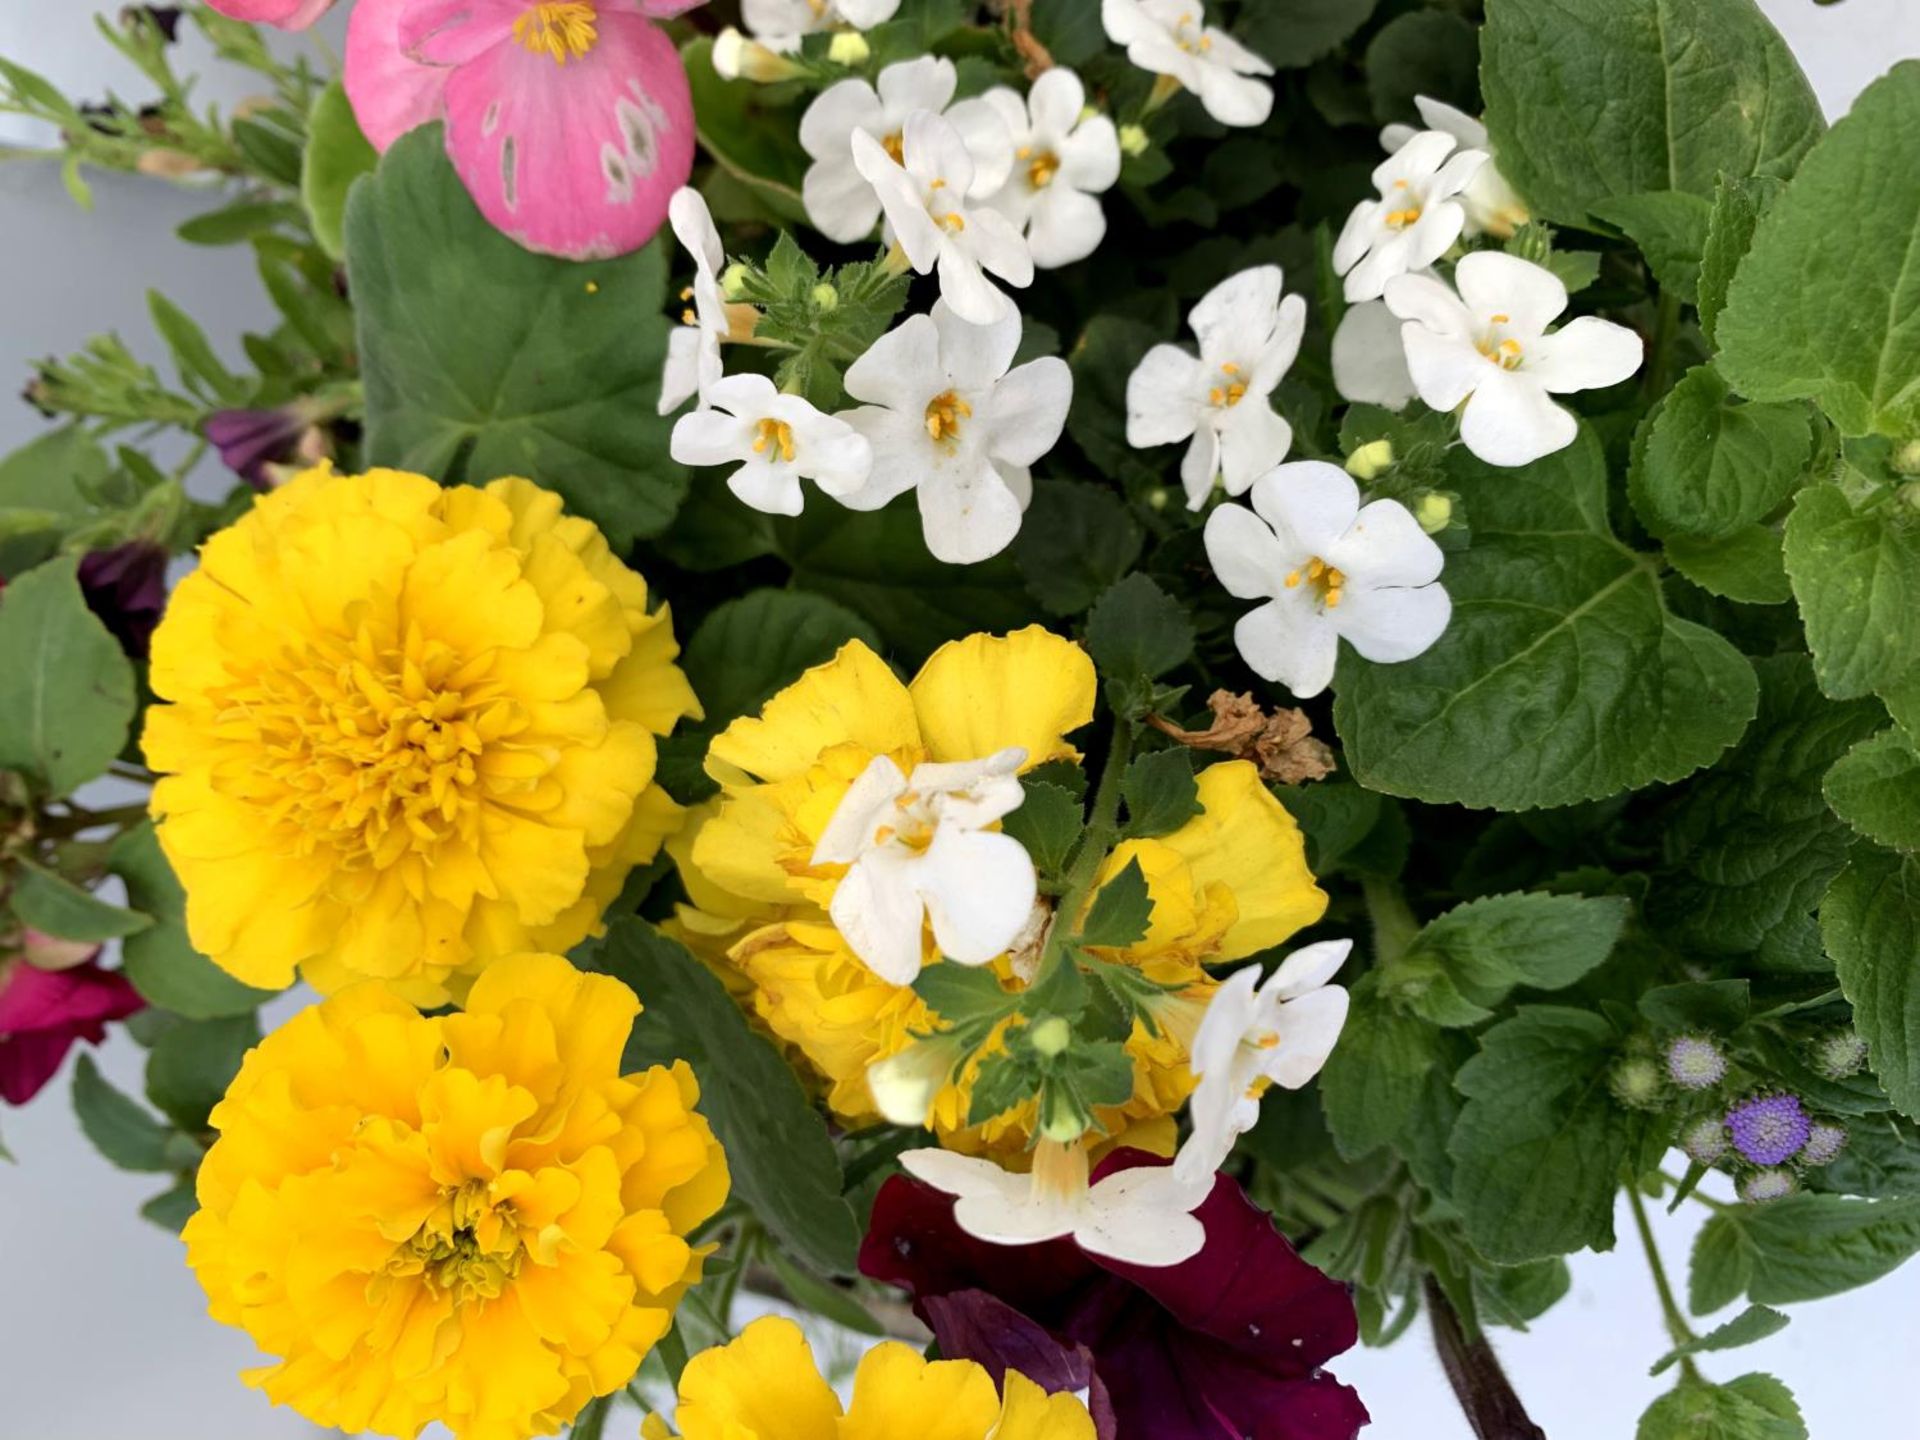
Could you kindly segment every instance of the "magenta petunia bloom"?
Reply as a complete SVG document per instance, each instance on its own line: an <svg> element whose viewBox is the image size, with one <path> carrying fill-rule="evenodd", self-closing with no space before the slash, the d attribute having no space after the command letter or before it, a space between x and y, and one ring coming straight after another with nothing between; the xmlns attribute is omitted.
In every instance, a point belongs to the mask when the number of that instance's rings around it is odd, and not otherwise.
<svg viewBox="0 0 1920 1440"><path fill-rule="evenodd" d="M105 1035L105 1022L124 1018L143 1008L145 1003L123 975L103 970L89 958L75 963L61 953L69 946L28 931L28 955L0 959L0 1099L17 1106L32 1098L56 1073L69 1048L77 1041L99 1042ZM33 962L36 948L64 968L41 968Z"/></svg>
<svg viewBox="0 0 1920 1440"><path fill-rule="evenodd" d="M1351 1440L1370 1418L1356 1393L1318 1368L1357 1341L1357 1322L1348 1289L1306 1264L1233 1180L1221 1175L1196 1213L1208 1235L1200 1254L1174 1267L1137 1266L1093 1256L1067 1240L1001 1247L967 1235L953 1220L953 1198L908 1177L894 1177L879 1192L859 1261L863 1274L905 1287L946 1357L974 1359L997 1374L1013 1367L1053 1389L1085 1389L1102 1440ZM1101 1171L1161 1162L1133 1150L1109 1156Z"/></svg>
<svg viewBox="0 0 1920 1440"><path fill-rule="evenodd" d="M331 8L335 0L208 0L211 8L229 17L250 23L268 25L289 30L300 30L309 27Z"/></svg>
<svg viewBox="0 0 1920 1440"><path fill-rule="evenodd" d="M344 85L365 134L380 149L420 122L444 119L448 154L477 205L492 224L529 249L572 259L608 258L638 249L660 229L671 196L691 174L695 137L691 96L685 69L671 40L652 22L696 7L698 0L359 0L349 31Z"/></svg>

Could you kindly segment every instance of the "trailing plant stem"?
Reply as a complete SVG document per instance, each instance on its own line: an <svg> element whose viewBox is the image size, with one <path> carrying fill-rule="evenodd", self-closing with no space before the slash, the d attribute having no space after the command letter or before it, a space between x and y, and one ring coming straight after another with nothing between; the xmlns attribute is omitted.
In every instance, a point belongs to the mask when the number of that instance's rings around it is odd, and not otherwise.
<svg viewBox="0 0 1920 1440"><path fill-rule="evenodd" d="M1670 1338L1675 1346L1685 1345L1697 1338L1679 1308L1651 1229L1643 1198L1636 1184L1628 1184L1627 1193L1638 1233L1647 1258ZM1689 1378L1696 1378L1697 1371L1690 1357L1682 1356L1680 1362L1682 1373Z"/></svg>
<svg viewBox="0 0 1920 1440"><path fill-rule="evenodd" d="M1545 1432L1531 1420L1484 1334L1469 1339L1460 1316L1433 1274L1424 1275L1422 1285L1435 1345L1448 1380L1478 1440L1546 1440Z"/></svg>

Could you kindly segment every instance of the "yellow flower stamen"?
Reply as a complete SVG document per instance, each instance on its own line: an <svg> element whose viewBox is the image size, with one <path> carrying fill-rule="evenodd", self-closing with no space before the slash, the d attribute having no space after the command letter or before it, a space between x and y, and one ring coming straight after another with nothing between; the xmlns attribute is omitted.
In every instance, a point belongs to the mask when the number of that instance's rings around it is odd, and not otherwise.
<svg viewBox="0 0 1920 1440"><path fill-rule="evenodd" d="M792 462L796 452L791 425L786 422L771 418L763 418L755 425L756 437L751 447L755 454L765 454L776 447L783 462Z"/></svg>
<svg viewBox="0 0 1920 1440"><path fill-rule="evenodd" d="M1241 367L1232 362L1223 362L1219 368L1227 383L1214 385L1209 391L1209 403L1216 408L1229 408L1239 403L1248 392L1248 386L1237 378L1241 373Z"/></svg>
<svg viewBox="0 0 1920 1440"><path fill-rule="evenodd" d="M515 40L532 53L549 55L559 66L590 53L597 43L597 17L592 0L547 0L533 5L515 20L512 33Z"/></svg>
<svg viewBox="0 0 1920 1440"><path fill-rule="evenodd" d="M883 148L896 165L904 166L904 146L903 135L901 131L894 131L882 137L881 142Z"/></svg>
<svg viewBox="0 0 1920 1440"><path fill-rule="evenodd" d="M1316 555L1309 560L1304 573L1299 569L1292 570L1284 577L1283 584L1288 589L1298 588L1304 578L1317 591L1322 608L1335 608L1340 604L1346 578L1340 570L1329 565Z"/></svg>
<svg viewBox="0 0 1920 1440"><path fill-rule="evenodd" d="M1027 176L1030 187L1036 190L1043 189L1052 183L1061 166L1060 156L1049 150L1033 154L1024 151L1020 157L1027 162Z"/></svg>
<svg viewBox="0 0 1920 1440"><path fill-rule="evenodd" d="M1397 231L1405 229L1418 221L1423 213L1422 208L1416 204L1411 204L1400 209L1389 211L1384 218L1385 223L1389 229Z"/></svg>
<svg viewBox="0 0 1920 1440"><path fill-rule="evenodd" d="M925 421L928 434L936 442L952 441L958 436L961 417L971 417L973 412L969 403L953 391L947 391L936 397L926 406Z"/></svg>

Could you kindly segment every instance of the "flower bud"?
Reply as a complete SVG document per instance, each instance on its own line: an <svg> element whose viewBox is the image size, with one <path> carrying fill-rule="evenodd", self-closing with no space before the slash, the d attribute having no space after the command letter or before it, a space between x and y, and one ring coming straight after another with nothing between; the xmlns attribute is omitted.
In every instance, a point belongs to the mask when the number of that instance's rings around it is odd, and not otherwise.
<svg viewBox="0 0 1920 1440"><path fill-rule="evenodd" d="M726 299L730 301L739 301L745 293L747 268L744 262L734 261L723 270L720 277L720 285Z"/></svg>
<svg viewBox="0 0 1920 1440"><path fill-rule="evenodd" d="M1070 1093L1059 1087L1049 1086L1043 1093L1041 1101L1042 1117L1041 1134L1044 1139L1063 1144L1072 1144L1080 1139L1088 1127L1088 1119Z"/></svg>
<svg viewBox="0 0 1920 1440"><path fill-rule="evenodd" d="M1151 141L1144 127L1137 124L1126 124L1119 127L1118 138L1120 147L1124 155L1134 157L1144 154L1150 147Z"/></svg>
<svg viewBox="0 0 1920 1440"><path fill-rule="evenodd" d="M1778 1168L1770 1168L1756 1171L1746 1176L1739 1184L1739 1196L1749 1204L1764 1204L1793 1194L1798 1188L1797 1180L1791 1171Z"/></svg>
<svg viewBox="0 0 1920 1440"><path fill-rule="evenodd" d="M950 1040L938 1036L912 1043L908 1047L869 1066L867 1073L868 1087L877 1110L891 1123L916 1127L925 1125L936 1094L946 1085L959 1058L958 1047Z"/></svg>
<svg viewBox="0 0 1920 1440"><path fill-rule="evenodd" d="M1030 1043L1039 1054L1050 1058L1062 1054L1069 1048L1072 1038L1071 1026L1063 1017L1050 1016L1033 1024L1029 1032Z"/></svg>
<svg viewBox="0 0 1920 1440"><path fill-rule="evenodd" d="M1628 1055L1616 1061L1608 1075L1609 1088L1615 1099L1626 1108L1642 1110L1657 1110L1662 1103L1665 1086L1661 1068L1652 1058L1641 1055Z"/></svg>
<svg viewBox="0 0 1920 1440"><path fill-rule="evenodd" d="M1906 441L1894 451L1890 461L1890 466L1896 473L1908 475L1920 474L1920 437Z"/></svg>
<svg viewBox="0 0 1920 1440"><path fill-rule="evenodd" d="M839 296L837 289L830 283L822 282L812 288L811 299L816 309L824 313L829 313L838 308Z"/></svg>
<svg viewBox="0 0 1920 1440"><path fill-rule="evenodd" d="M737 28L729 26L714 41L711 58L714 70L725 79L742 79L765 84L797 78L805 73L800 65L757 41L747 38Z"/></svg>
<svg viewBox="0 0 1920 1440"><path fill-rule="evenodd" d="M834 63L849 68L864 65L871 55L871 47L865 36L857 31L840 31L833 36L828 46L828 59Z"/></svg>
<svg viewBox="0 0 1920 1440"><path fill-rule="evenodd" d="M1394 463L1394 451L1391 442L1385 438L1361 445L1346 461L1345 468L1348 474L1361 481L1371 481Z"/></svg>
<svg viewBox="0 0 1920 1440"><path fill-rule="evenodd" d="M1443 531L1451 524L1453 516L1453 502L1450 496L1439 492L1431 492L1419 500L1414 509L1415 519L1424 532L1430 535Z"/></svg>
<svg viewBox="0 0 1920 1440"><path fill-rule="evenodd" d="M1819 1039L1813 1047L1810 1058L1816 1071L1826 1078L1836 1080L1849 1078L1859 1073L1866 1065L1868 1054L1867 1043L1852 1030L1843 1028L1833 1031Z"/></svg>
<svg viewBox="0 0 1920 1440"><path fill-rule="evenodd" d="M1810 1126L1808 1137L1798 1157L1798 1163L1804 1167L1822 1167L1836 1160L1845 1147L1848 1139L1848 1131L1841 1125L1825 1121L1817 1121Z"/></svg>
<svg viewBox="0 0 1920 1440"><path fill-rule="evenodd" d="M1730 1147L1725 1125L1718 1117L1708 1116L1694 1122L1683 1131L1679 1140L1679 1148L1693 1161L1702 1165L1712 1165L1724 1157Z"/></svg>
<svg viewBox="0 0 1920 1440"><path fill-rule="evenodd" d="M1723 1079L1727 1071L1727 1058L1712 1040L1699 1035L1682 1035L1669 1042L1665 1054L1667 1077L1678 1088L1691 1091L1710 1089Z"/></svg>

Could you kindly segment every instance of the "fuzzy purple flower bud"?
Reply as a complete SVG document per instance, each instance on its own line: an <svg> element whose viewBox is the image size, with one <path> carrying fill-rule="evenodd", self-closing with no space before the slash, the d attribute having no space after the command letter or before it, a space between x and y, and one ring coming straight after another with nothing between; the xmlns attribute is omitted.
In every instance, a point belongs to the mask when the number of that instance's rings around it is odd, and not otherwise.
<svg viewBox="0 0 1920 1440"><path fill-rule="evenodd" d="M1741 1198L1749 1204L1762 1204L1784 1198L1798 1190L1798 1182L1790 1170L1770 1168L1752 1172L1741 1181L1739 1191Z"/></svg>
<svg viewBox="0 0 1920 1440"><path fill-rule="evenodd" d="M1725 1077L1728 1068L1726 1056L1711 1039L1696 1035L1682 1035L1669 1042L1665 1052L1667 1075L1674 1085L1684 1090L1695 1091L1708 1089L1716 1085Z"/></svg>
<svg viewBox="0 0 1920 1440"><path fill-rule="evenodd" d="M1836 1080L1846 1079L1860 1072L1867 1065L1868 1049L1864 1040L1851 1029L1838 1029L1824 1036L1812 1047L1811 1058L1814 1068L1825 1078Z"/></svg>
<svg viewBox="0 0 1920 1440"><path fill-rule="evenodd" d="M1806 1167L1818 1167L1826 1165L1836 1159L1845 1148L1848 1138L1848 1131L1841 1125L1824 1121L1816 1121L1810 1127L1807 1140L1799 1155L1799 1163Z"/></svg>
<svg viewBox="0 0 1920 1440"><path fill-rule="evenodd" d="M168 552L164 547L150 540L135 540L107 549L90 552L81 558L77 575L88 606L110 630L130 657L146 658L151 638L165 605Z"/></svg>
<svg viewBox="0 0 1920 1440"><path fill-rule="evenodd" d="M1757 1095L1740 1102L1727 1111L1726 1121L1734 1147L1746 1159L1755 1165L1770 1166L1783 1164L1799 1152L1809 1138L1810 1123L1798 1097L1790 1094Z"/></svg>
<svg viewBox="0 0 1920 1440"><path fill-rule="evenodd" d="M1708 1116L1694 1122L1682 1132L1679 1142L1680 1147L1690 1160L1702 1165L1712 1165L1724 1157L1730 1147L1725 1124L1718 1117Z"/></svg>

